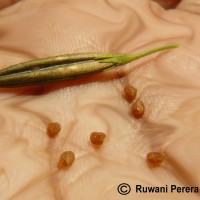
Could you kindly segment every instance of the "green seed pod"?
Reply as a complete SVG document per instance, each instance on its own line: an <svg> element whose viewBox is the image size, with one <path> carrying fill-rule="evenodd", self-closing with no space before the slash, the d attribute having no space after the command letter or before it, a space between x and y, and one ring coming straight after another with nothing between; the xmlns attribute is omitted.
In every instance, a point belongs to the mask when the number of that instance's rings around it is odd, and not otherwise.
<svg viewBox="0 0 200 200"><path fill-rule="evenodd" d="M151 54L160 51L177 47L177 45L171 45L153 49L149 51L143 52L135 55L115 54L89 53L69 54L58 56L40 59L32 61L26 62L11 66L7 68L0 70L0 87L6 87L4 88L13 87L22 87L32 85L36 85L49 83L70 80L75 79L86 76L96 74L120 65L126 64L140 58Z"/></svg>

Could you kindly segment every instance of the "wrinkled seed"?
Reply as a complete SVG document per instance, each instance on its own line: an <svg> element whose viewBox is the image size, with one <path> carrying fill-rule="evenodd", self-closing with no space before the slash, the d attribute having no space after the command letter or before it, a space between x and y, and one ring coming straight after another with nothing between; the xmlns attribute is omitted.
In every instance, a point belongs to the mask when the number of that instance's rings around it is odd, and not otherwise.
<svg viewBox="0 0 200 200"><path fill-rule="evenodd" d="M75 154L71 151L66 151L62 153L59 160L58 164L58 168L63 169L68 167L72 165L75 159Z"/></svg>
<svg viewBox="0 0 200 200"><path fill-rule="evenodd" d="M56 122L51 122L50 124L49 122L47 129L47 133L49 137L53 138L60 132L61 128L60 124Z"/></svg>
<svg viewBox="0 0 200 200"><path fill-rule="evenodd" d="M152 166L157 166L161 164L163 162L164 158L164 154L161 152L151 152L147 154L147 163Z"/></svg>
<svg viewBox="0 0 200 200"><path fill-rule="evenodd" d="M101 145L103 142L106 136L106 134L101 132L92 132L90 136L90 140L92 144L97 145Z"/></svg>
<svg viewBox="0 0 200 200"><path fill-rule="evenodd" d="M134 117L139 118L141 118L143 116L145 108L144 109L144 105L142 101L139 100L131 106L131 110Z"/></svg>
<svg viewBox="0 0 200 200"><path fill-rule="evenodd" d="M129 86L125 86L124 89L125 98L130 102L132 102L135 98L137 94L137 89L132 86L128 85Z"/></svg>

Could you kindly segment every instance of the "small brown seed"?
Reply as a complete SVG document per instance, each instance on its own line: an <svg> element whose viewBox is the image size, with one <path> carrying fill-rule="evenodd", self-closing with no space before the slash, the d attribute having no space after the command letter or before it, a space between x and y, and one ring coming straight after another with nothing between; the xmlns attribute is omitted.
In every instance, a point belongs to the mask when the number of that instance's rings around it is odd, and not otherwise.
<svg viewBox="0 0 200 200"><path fill-rule="evenodd" d="M59 160L58 164L58 168L63 169L68 167L72 165L75 159L75 154L71 151L66 151L62 153Z"/></svg>
<svg viewBox="0 0 200 200"><path fill-rule="evenodd" d="M130 102L132 102L135 98L137 94L137 89L132 86L129 85L124 87L125 98Z"/></svg>
<svg viewBox="0 0 200 200"><path fill-rule="evenodd" d="M106 136L106 134L101 132L92 132L90 136L90 140L92 144L97 145L101 145L103 142Z"/></svg>
<svg viewBox="0 0 200 200"><path fill-rule="evenodd" d="M142 101L139 100L131 106L131 110L133 115L135 116L133 117L140 118L143 116L145 108L144 109L144 105Z"/></svg>
<svg viewBox="0 0 200 200"><path fill-rule="evenodd" d="M147 154L147 163L151 166L157 166L161 164L163 162L164 158L164 154L161 152L151 152Z"/></svg>
<svg viewBox="0 0 200 200"><path fill-rule="evenodd" d="M50 124L49 122L47 129L47 133L49 137L53 138L60 132L61 128L60 124L56 122L51 122Z"/></svg>

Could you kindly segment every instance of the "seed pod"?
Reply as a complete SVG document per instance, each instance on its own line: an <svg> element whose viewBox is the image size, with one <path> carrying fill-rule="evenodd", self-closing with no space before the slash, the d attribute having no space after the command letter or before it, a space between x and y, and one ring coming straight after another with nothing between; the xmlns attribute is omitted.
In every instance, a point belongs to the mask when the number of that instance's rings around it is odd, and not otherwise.
<svg viewBox="0 0 200 200"><path fill-rule="evenodd" d="M104 140L106 136L106 134L101 132L92 132L90 136L90 139L91 143L98 146L103 144Z"/></svg>
<svg viewBox="0 0 200 200"><path fill-rule="evenodd" d="M125 98L130 102L132 102L135 98L137 94L137 89L132 86L128 85L129 86L125 86L124 89Z"/></svg>
<svg viewBox="0 0 200 200"><path fill-rule="evenodd" d="M131 106L131 110L133 115L134 115L135 118L141 118L143 116L145 108L144 109L144 105L142 101L139 100Z"/></svg>
<svg viewBox="0 0 200 200"><path fill-rule="evenodd" d="M164 154L160 152L151 152L147 154L147 163L151 166L157 166L161 164L163 162L164 158Z"/></svg>
<svg viewBox="0 0 200 200"><path fill-rule="evenodd" d="M0 87L11 88L17 87L21 87L33 85L37 85L50 83L70 80L88 76L92 75L111 69L120 65L123 65L143 57L157 52L173 48L177 48L177 45L170 45L152 49L148 51L142 52L135 55L118 54L114 54L94 53L87 53L69 54L40 59L17 64L4 69L0 70Z"/></svg>
<svg viewBox="0 0 200 200"><path fill-rule="evenodd" d="M59 131L60 133L61 128L60 124L56 122L51 122L50 124L49 122L47 129L47 133L49 137L53 138L58 135Z"/></svg>
<svg viewBox="0 0 200 200"><path fill-rule="evenodd" d="M67 168L68 167L72 165L75 159L75 154L71 151L66 151L62 153L59 160L58 164L58 168L61 169Z"/></svg>

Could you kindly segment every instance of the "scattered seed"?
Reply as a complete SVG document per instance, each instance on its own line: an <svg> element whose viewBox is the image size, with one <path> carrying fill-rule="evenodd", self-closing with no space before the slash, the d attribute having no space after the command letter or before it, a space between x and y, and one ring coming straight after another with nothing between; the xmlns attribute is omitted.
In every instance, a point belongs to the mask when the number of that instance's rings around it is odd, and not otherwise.
<svg viewBox="0 0 200 200"><path fill-rule="evenodd" d="M137 89L132 86L128 85L127 87L126 85L124 89L125 97L129 102L132 102L135 98L137 94Z"/></svg>
<svg viewBox="0 0 200 200"><path fill-rule="evenodd" d="M136 100L136 104L135 102L131 107L132 114L135 116L133 117L140 118L143 116L145 108L144 109L144 105L142 101L138 100L137 102Z"/></svg>
<svg viewBox="0 0 200 200"><path fill-rule="evenodd" d="M60 132L61 128L60 124L56 122L51 122L50 124L49 122L47 129L47 133L49 137L53 138Z"/></svg>
<svg viewBox="0 0 200 200"><path fill-rule="evenodd" d="M103 142L106 136L106 134L101 132L92 132L90 136L90 140L92 144L97 145L101 145Z"/></svg>
<svg viewBox="0 0 200 200"><path fill-rule="evenodd" d="M58 164L58 168L61 169L67 168L68 167L72 165L75 159L75 154L71 151L66 151L62 153L59 160Z"/></svg>
<svg viewBox="0 0 200 200"><path fill-rule="evenodd" d="M151 152L147 154L147 163L151 166L157 166L161 164L163 162L164 158L164 154L161 152Z"/></svg>

